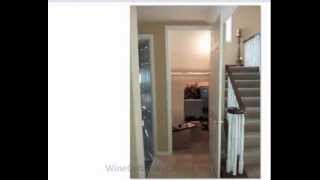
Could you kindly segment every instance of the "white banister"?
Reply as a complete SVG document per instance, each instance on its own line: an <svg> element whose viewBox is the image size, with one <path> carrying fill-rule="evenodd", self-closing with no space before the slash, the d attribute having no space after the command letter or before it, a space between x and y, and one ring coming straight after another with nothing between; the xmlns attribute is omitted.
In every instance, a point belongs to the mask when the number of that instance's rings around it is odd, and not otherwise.
<svg viewBox="0 0 320 180"><path fill-rule="evenodd" d="M227 173L232 173L233 177L239 174L243 174L244 165L244 161L243 157L244 153L244 128L245 118L244 114L241 110L240 112L239 104L236 97L235 93L234 88L231 82L230 77L228 77L228 92L227 90L228 96L227 102L228 112L227 116L228 126L228 138L227 161L227 165L226 169Z"/></svg>
<svg viewBox="0 0 320 180"><path fill-rule="evenodd" d="M261 45L260 34L258 33L259 34L254 35L244 42L244 65L250 67L254 66L253 67L257 66L260 67L261 65Z"/></svg>

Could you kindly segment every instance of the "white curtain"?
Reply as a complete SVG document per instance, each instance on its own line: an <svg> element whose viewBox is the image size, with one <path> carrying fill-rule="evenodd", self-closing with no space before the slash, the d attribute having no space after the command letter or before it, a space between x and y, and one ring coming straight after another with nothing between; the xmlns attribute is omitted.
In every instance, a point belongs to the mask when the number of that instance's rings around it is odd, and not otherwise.
<svg viewBox="0 0 320 180"><path fill-rule="evenodd" d="M255 35L255 36L244 43L244 65L247 66L258 66L260 70L261 58L261 47L260 38L260 34Z"/></svg>

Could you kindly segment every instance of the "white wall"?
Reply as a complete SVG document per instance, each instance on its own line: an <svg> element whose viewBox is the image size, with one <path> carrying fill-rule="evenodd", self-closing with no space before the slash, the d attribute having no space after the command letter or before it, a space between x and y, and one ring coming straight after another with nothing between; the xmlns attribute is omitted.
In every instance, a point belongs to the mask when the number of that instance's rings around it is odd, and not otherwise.
<svg viewBox="0 0 320 180"><path fill-rule="evenodd" d="M236 36L236 32L237 28L241 28L242 34L242 36L241 41L242 41L259 32L260 32L260 7L258 6L239 6L233 10L232 14L229 14L230 9L227 14L226 12L225 15L225 21L228 17L232 16L232 37L231 42L225 42L224 40L224 63L227 64L235 64L237 59L238 43L237 37ZM241 43L241 54L242 58L244 56L243 47L243 43Z"/></svg>
<svg viewBox="0 0 320 180"><path fill-rule="evenodd" d="M210 39L211 35L209 30L169 30L169 36L170 58L172 63L171 65L172 71L198 71L205 72L209 70L210 64L209 65L210 59Z"/></svg>
<svg viewBox="0 0 320 180"><path fill-rule="evenodd" d="M221 21L221 22L225 22L228 18L229 17L231 16L237 7L238 6L220 6L218 10L220 15Z"/></svg>

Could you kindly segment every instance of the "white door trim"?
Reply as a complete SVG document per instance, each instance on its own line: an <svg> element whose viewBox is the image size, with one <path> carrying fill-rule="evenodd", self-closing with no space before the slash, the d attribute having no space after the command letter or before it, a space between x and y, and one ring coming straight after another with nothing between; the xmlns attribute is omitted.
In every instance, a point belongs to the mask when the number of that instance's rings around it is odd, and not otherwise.
<svg viewBox="0 0 320 180"><path fill-rule="evenodd" d="M135 139L135 144L136 142L135 148L137 163L138 168L136 167L132 167L130 168L135 168L137 171L135 176L138 176L136 177L131 177L134 178L145 178L144 152L143 136L142 129L143 123L141 115L141 100L140 95L139 72L139 64L138 45L138 41L137 18L137 14L136 7L131 7L131 54L130 52L131 58L130 56L131 63L130 61L131 69L131 78L133 109L133 121L132 123L134 124L135 132L134 137L130 137Z"/></svg>
<svg viewBox="0 0 320 180"><path fill-rule="evenodd" d="M153 140L154 154L156 155L159 153L157 143L158 145L157 138L157 116L156 95L155 70L155 66L154 47L154 38L153 34L139 34L139 41L140 39L149 40L150 42L150 57L151 73L152 99L152 105L153 123Z"/></svg>
<svg viewBox="0 0 320 180"><path fill-rule="evenodd" d="M168 154L172 154L172 107L171 82L171 61L170 56L169 37L169 31L172 30L212 30L212 27L208 25L166 25L165 28L165 52L166 72L166 89L167 97L166 95L167 105L167 111L168 131Z"/></svg>

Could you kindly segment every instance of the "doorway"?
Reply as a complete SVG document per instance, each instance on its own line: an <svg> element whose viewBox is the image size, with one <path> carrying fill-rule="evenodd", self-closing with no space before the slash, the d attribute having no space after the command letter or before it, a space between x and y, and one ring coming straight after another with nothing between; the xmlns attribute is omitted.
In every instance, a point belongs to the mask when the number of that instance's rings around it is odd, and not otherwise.
<svg viewBox="0 0 320 180"><path fill-rule="evenodd" d="M210 68L211 54L211 32L212 27L203 25L199 26L182 25L170 26L165 27L166 53L166 73L168 123L169 127L168 131L169 139L169 150L171 153L170 160L176 160L183 161L184 166L175 167L185 174L178 174L182 177L205 177L207 178L215 176L210 172L209 145L209 117L208 113L209 105Z"/></svg>
<svg viewBox="0 0 320 180"><path fill-rule="evenodd" d="M201 26L190 26L182 25L174 26L170 25L165 27L166 53L166 73L167 99L168 123L170 127L168 130L169 139L169 152L174 154L173 135L173 131L183 124L190 121L201 121L197 118L204 119L208 118L207 111L202 109L208 108L208 99L205 98L203 103L201 98L185 98L185 89L187 92L187 87L196 87L197 90L201 91L204 97L208 96L210 68L211 31L212 27L203 25ZM197 105L192 105L195 103L200 103L200 110ZM196 119L192 120L191 119L193 115L197 116ZM191 46L187 49L185 46ZM200 92L198 96L202 96ZM190 112L190 106L192 112Z"/></svg>

